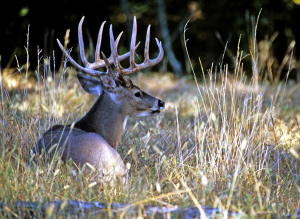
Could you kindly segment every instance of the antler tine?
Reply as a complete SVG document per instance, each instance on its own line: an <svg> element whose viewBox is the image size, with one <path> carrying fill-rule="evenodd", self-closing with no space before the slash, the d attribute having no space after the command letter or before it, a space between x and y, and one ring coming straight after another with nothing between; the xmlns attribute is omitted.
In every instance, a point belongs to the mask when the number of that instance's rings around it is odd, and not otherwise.
<svg viewBox="0 0 300 219"><path fill-rule="evenodd" d="M103 29L106 22L107 21L104 21L101 26L99 31L97 43L95 55L95 59L96 63L100 63L102 60L100 58L100 51L102 39Z"/></svg>
<svg viewBox="0 0 300 219"><path fill-rule="evenodd" d="M112 69L110 64L108 60L103 52L101 52L102 55L107 69L107 73L110 75L113 75Z"/></svg>
<svg viewBox="0 0 300 219"><path fill-rule="evenodd" d="M118 36L115 42L116 46L116 48L117 48L121 37L123 33L123 30ZM120 60L122 60L126 58L131 54L127 53L122 56L119 56ZM108 60L110 63L114 63L113 57L113 53L111 53L110 58L109 56Z"/></svg>
<svg viewBox="0 0 300 219"><path fill-rule="evenodd" d="M162 43L156 38L155 38L157 45L159 49L159 55L157 56L158 57L152 60L150 60L150 66L153 66L159 63L162 59L164 55L164 51L162 45Z"/></svg>
<svg viewBox="0 0 300 219"><path fill-rule="evenodd" d="M115 42L116 46L116 48L117 48L121 37L123 33L123 30L118 36Z"/></svg>
<svg viewBox="0 0 300 219"><path fill-rule="evenodd" d="M149 52L150 36L150 29L151 25L149 25L147 29L146 41L145 42L144 58L145 59L144 62L147 63L150 61L149 56Z"/></svg>
<svg viewBox="0 0 300 219"><path fill-rule="evenodd" d="M111 55L113 59L113 62L119 73L122 73L123 68L121 67L120 62L118 58L117 50L116 45L114 38L112 27L112 25L110 25L110 29L109 31L110 37L110 41Z"/></svg>
<svg viewBox="0 0 300 219"><path fill-rule="evenodd" d="M84 46L82 32L82 25L85 17L83 16L78 26L78 37L80 52L81 59L83 63L86 67L90 65L90 64L87 60L86 55L85 57Z"/></svg>
<svg viewBox="0 0 300 219"><path fill-rule="evenodd" d="M133 27L131 40L130 51L130 68L132 69L136 67L135 58L135 47L137 31L137 25L136 18L134 15L133 23Z"/></svg>

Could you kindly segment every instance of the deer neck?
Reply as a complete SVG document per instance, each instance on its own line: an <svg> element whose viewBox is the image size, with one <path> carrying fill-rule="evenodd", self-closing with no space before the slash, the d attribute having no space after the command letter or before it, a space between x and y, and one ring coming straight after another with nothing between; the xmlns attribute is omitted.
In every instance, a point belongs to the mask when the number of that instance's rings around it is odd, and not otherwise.
<svg viewBox="0 0 300 219"><path fill-rule="evenodd" d="M86 132L93 132L99 135L105 139L113 148L116 148L120 142L126 126L127 120L129 116L123 113L121 105L114 100L109 94L103 92L90 110L86 114L86 115L75 124L75 128L78 128Z"/></svg>

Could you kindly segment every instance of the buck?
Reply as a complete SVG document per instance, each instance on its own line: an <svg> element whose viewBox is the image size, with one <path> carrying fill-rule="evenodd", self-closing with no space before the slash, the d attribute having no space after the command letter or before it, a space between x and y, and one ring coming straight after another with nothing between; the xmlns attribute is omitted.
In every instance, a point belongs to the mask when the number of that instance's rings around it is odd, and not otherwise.
<svg viewBox="0 0 300 219"><path fill-rule="evenodd" d="M75 62L69 53L57 39L58 44L61 49L69 61L78 69L92 76L99 78L99 80L80 74L76 75L83 89L90 94L97 94L99 97L92 107L83 118L71 125L54 125L47 131L42 136L33 150L33 154L47 153L52 158L54 151L59 151L62 161L66 161L71 158L75 166L82 167L87 163L91 165L96 169L100 181L110 180L112 178L121 177L125 182L127 177L127 169L120 155L116 150L123 134L129 117L138 117L154 115L158 115L165 105L163 101L151 96L132 83L132 82L126 75L155 65L162 60L164 53L161 43L156 38L156 42L159 49L159 54L156 59L150 60L149 54L150 24L148 27L146 37L144 55L144 62L140 64L136 64L135 59L135 51L139 44L136 46L137 23L134 17L130 51L122 55L118 55L117 48L120 39L123 32L121 32L115 41L111 24L109 30L110 40L111 56L107 59L102 52L103 59L100 58L100 51L103 29L105 22L101 25L96 46L95 59L95 63L89 63L85 55L82 31L83 17L80 22L78 28L78 36L81 59L84 65L84 67ZM130 61L130 68L124 69L119 62L129 57ZM107 71L103 72L96 70L101 67L106 67ZM111 66L113 63L118 73L113 73Z"/></svg>

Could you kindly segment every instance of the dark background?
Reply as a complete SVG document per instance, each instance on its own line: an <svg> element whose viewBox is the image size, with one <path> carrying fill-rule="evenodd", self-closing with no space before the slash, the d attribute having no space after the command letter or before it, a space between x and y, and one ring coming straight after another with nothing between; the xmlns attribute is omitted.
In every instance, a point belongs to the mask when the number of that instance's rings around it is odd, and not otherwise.
<svg viewBox="0 0 300 219"><path fill-rule="evenodd" d="M110 53L108 31L109 24L113 24L115 38L119 32L124 31L119 48L119 53L128 52L131 31L130 27L133 15L137 15L138 33L137 41L143 42L138 51L139 57L143 60L143 47L147 26L151 23L150 57L154 58L158 51L155 41L155 37L163 41L163 45L166 45L162 36L161 25L158 15L162 13L158 8L162 3L165 7L165 12L169 33L169 41L176 58L181 66L181 74L175 71L168 61L168 55L164 55L166 60L152 70L172 71L179 75L191 74L186 62L183 38L183 28L187 21L190 20L186 34L189 53L197 73L201 73L198 60L199 56L205 69L210 68L213 62L217 65L221 62L225 43L228 42L227 48L223 62L229 64L230 68L234 67L232 60L236 53L240 37L240 50L243 50L245 55L249 53L249 31L251 27L251 16L256 19L261 9L262 9L258 23L257 32L257 43L264 39L269 40L274 33L279 32L272 45L272 55L280 63L284 57L287 49L292 40L296 40L296 45L293 51L294 58L299 61L300 53L300 48L298 44L300 36L300 6L292 0L261 0L243 1L221 0L182 1L160 0L135 1L131 0L118 0L102 1L98 0L72 1L64 0L62 1L10 1L2 3L0 16L1 28L0 52L2 69L12 69L17 67L16 56L20 67L26 63L27 57L26 53L28 28L29 24L29 50L30 70L36 70L38 58L38 48L41 49L40 58L50 58L52 69L54 61L57 69L61 63L61 52L57 45L56 38L63 42L66 30L70 29L70 42L67 48L73 48L72 57L78 57L77 27L81 17L85 15L85 21L83 26L86 49L87 53L92 52L95 46L98 32L102 22L107 21L103 34L102 49L108 57ZM245 70L251 72L251 62L249 56L245 60ZM53 62L53 53L56 57Z"/></svg>

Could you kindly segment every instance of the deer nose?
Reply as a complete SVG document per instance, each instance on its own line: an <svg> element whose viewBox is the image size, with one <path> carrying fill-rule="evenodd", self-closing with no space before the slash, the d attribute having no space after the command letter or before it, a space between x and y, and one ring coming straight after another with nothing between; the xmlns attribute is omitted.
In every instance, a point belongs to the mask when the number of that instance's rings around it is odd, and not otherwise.
<svg viewBox="0 0 300 219"><path fill-rule="evenodd" d="M160 99L158 103L160 110L164 109L165 105L165 103L161 100Z"/></svg>

